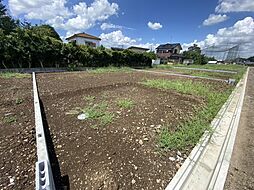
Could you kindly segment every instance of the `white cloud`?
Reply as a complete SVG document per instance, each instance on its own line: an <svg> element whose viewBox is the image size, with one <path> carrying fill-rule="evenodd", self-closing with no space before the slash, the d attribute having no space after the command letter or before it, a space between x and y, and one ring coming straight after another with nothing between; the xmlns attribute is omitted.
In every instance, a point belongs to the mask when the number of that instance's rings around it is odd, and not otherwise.
<svg viewBox="0 0 254 190"><path fill-rule="evenodd" d="M15 16L17 16L21 14L24 14L27 19L35 19L46 20L54 18L55 16L70 17L72 14L66 6L65 8L66 0L16 0L9 0L9 6L11 13Z"/></svg>
<svg viewBox="0 0 254 190"><path fill-rule="evenodd" d="M130 46L134 46L146 48L152 49L154 50L160 44L148 43L140 43L140 40L143 40L139 38L137 39L133 39L124 35L121 30L117 30L106 34L104 33L101 34L100 37L102 40L101 44L107 47L121 47L126 48Z"/></svg>
<svg viewBox="0 0 254 190"><path fill-rule="evenodd" d="M86 30L92 27L97 23L108 19L111 15L116 15L119 9L118 4L114 3L109 3L108 0L94 0L89 7L85 2L81 2L75 5L70 9L66 6L67 0L9 0L9 6L12 14L16 16L24 14L25 18L32 19L39 19L45 21L49 24L58 29L63 29L67 31L67 34L71 34L82 31Z"/></svg>
<svg viewBox="0 0 254 190"><path fill-rule="evenodd" d="M155 23L157 22L153 23L149 21L147 25L148 25L149 28L153 30L157 30L162 28L162 25L159 23Z"/></svg>
<svg viewBox="0 0 254 190"><path fill-rule="evenodd" d="M100 26L102 30L113 29L124 29L135 30L132 28L126 27L124 26L116 25L109 23L102 23L102 25Z"/></svg>
<svg viewBox="0 0 254 190"><path fill-rule="evenodd" d="M197 41L197 40L191 43L187 44L183 44L184 48L188 47L194 43L198 44L201 48L204 48L212 46L223 45L227 45L240 44L240 56L246 57L250 56L254 54L254 21L252 17L247 17L243 19L236 22L233 26L226 28L222 28L218 30L216 34L209 34L207 35L205 40L201 41Z"/></svg>
<svg viewBox="0 0 254 190"><path fill-rule="evenodd" d="M137 42L136 40L126 36L125 37L121 30L117 30L106 34L104 33L101 34L100 37L102 39L101 43L105 46L107 47L118 46L124 46L124 47L133 45L134 44Z"/></svg>
<svg viewBox="0 0 254 190"><path fill-rule="evenodd" d="M215 10L216 10L216 12L220 13L237 12L250 11L250 12L254 11L254 1L252 0L219 0L219 3Z"/></svg>
<svg viewBox="0 0 254 190"><path fill-rule="evenodd" d="M208 26L216 24L222 22L226 21L229 17L228 16L224 14L225 15L217 14L219 15L211 14L210 14L208 18L209 19L204 20L203 23L204 26Z"/></svg>

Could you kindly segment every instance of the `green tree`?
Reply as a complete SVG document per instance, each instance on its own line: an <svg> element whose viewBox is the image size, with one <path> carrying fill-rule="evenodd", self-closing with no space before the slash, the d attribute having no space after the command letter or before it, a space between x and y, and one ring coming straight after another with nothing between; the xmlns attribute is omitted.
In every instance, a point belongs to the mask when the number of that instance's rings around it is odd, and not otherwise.
<svg viewBox="0 0 254 190"><path fill-rule="evenodd" d="M62 41L60 37L53 27L49 25L47 25L43 24L45 25L36 26L32 26L31 29L35 34L41 37L45 37L45 36L54 38L58 40Z"/></svg>
<svg viewBox="0 0 254 190"><path fill-rule="evenodd" d="M2 4L2 0L0 0L0 27L3 31L4 34L10 34L14 29L18 27L18 21L16 21L10 17L7 13L6 7Z"/></svg>

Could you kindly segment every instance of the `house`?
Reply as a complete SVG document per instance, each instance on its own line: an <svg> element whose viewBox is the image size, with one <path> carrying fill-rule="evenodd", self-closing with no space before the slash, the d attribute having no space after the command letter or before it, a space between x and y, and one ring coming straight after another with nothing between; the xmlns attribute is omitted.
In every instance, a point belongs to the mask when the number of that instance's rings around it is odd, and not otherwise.
<svg viewBox="0 0 254 190"><path fill-rule="evenodd" d="M85 33L77 33L79 34L75 34L65 39L69 42L74 42L78 45L86 45L91 47L95 47L93 48L100 46L100 43L101 39L95 36Z"/></svg>
<svg viewBox="0 0 254 190"><path fill-rule="evenodd" d="M138 53L143 53L148 51L150 49L146 48L145 48L132 46L128 48L128 50Z"/></svg>
<svg viewBox="0 0 254 190"><path fill-rule="evenodd" d="M182 62L183 58L183 57L180 53L180 52L182 49L180 43L176 43L172 44L166 43L168 44L163 44L158 46L156 49L156 53L159 58L163 61L165 62L166 61L178 62Z"/></svg>

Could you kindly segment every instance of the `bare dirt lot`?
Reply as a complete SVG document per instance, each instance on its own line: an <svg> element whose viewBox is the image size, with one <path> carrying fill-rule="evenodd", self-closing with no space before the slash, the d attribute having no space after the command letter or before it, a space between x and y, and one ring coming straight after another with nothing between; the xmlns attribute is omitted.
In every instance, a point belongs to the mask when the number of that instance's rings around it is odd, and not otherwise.
<svg viewBox="0 0 254 190"><path fill-rule="evenodd" d="M132 71L134 72L96 73L81 72L65 73L38 74L37 78L42 104L42 111L45 118L45 127L49 129L50 136L47 141L56 182L57 190L65 184L71 189L164 189L181 165L193 147L187 147L181 153L182 160L171 161L168 157L177 157L177 150L164 151L158 147L158 136L165 126L169 127L173 132L178 128L179 124L193 117L196 109L204 106L206 102L203 98L191 95L178 93L172 90L160 90L144 86L139 82L150 79L185 80L189 79ZM0 78L0 171L0 189L34 189L36 153L32 85L31 78L14 78ZM195 79L197 81L210 85L217 91L222 91L226 88L226 84L214 81ZM80 113L88 114L88 118L84 120L76 119Z"/></svg>
<svg viewBox="0 0 254 190"><path fill-rule="evenodd" d="M0 78L0 189L34 189L34 183L36 154L35 139L34 132L35 134L33 115L33 106L32 91L31 78L8 78L10 79Z"/></svg>
<svg viewBox="0 0 254 190"><path fill-rule="evenodd" d="M170 126L173 132L181 121L183 122L195 114L194 109L204 105L204 100L199 97L180 94L173 91L166 91L154 89L143 86L139 83L145 79L152 79L163 78L171 80L178 79L175 77L136 72L124 73L114 73L94 74L82 72L78 73L44 74L38 74L37 79L39 88L39 92L43 103L47 120L53 141L62 176L68 176L70 184L70 189L164 189L165 187L172 178L183 161L178 162L169 160L169 156L176 156L176 151L169 151L165 152L160 150L157 145L157 134L162 130L165 125ZM223 90L225 84L203 80L202 82L212 84L217 90ZM95 116L84 120L78 120L77 117L81 112ZM127 100L131 102L131 106L127 107L121 107L120 100ZM182 157L186 158L192 147L186 147L186 151L182 151ZM55 182L59 185L62 182Z"/></svg>

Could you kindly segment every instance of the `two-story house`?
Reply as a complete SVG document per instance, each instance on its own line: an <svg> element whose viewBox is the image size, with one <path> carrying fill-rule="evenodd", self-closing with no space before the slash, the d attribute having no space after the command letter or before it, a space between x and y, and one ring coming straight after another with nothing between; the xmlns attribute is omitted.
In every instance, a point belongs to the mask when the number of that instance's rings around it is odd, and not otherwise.
<svg viewBox="0 0 254 190"><path fill-rule="evenodd" d="M158 46L156 49L156 53L159 58L163 61L165 62L166 61L181 62L183 58L183 57L180 53L180 52L182 49L180 43L176 43L172 44L166 43L168 44L163 44Z"/></svg>
<svg viewBox="0 0 254 190"><path fill-rule="evenodd" d="M74 42L78 45L86 45L91 47L95 47L93 48L100 46L100 43L101 39L95 36L85 33L77 33L79 34L75 34L65 39L69 42Z"/></svg>

